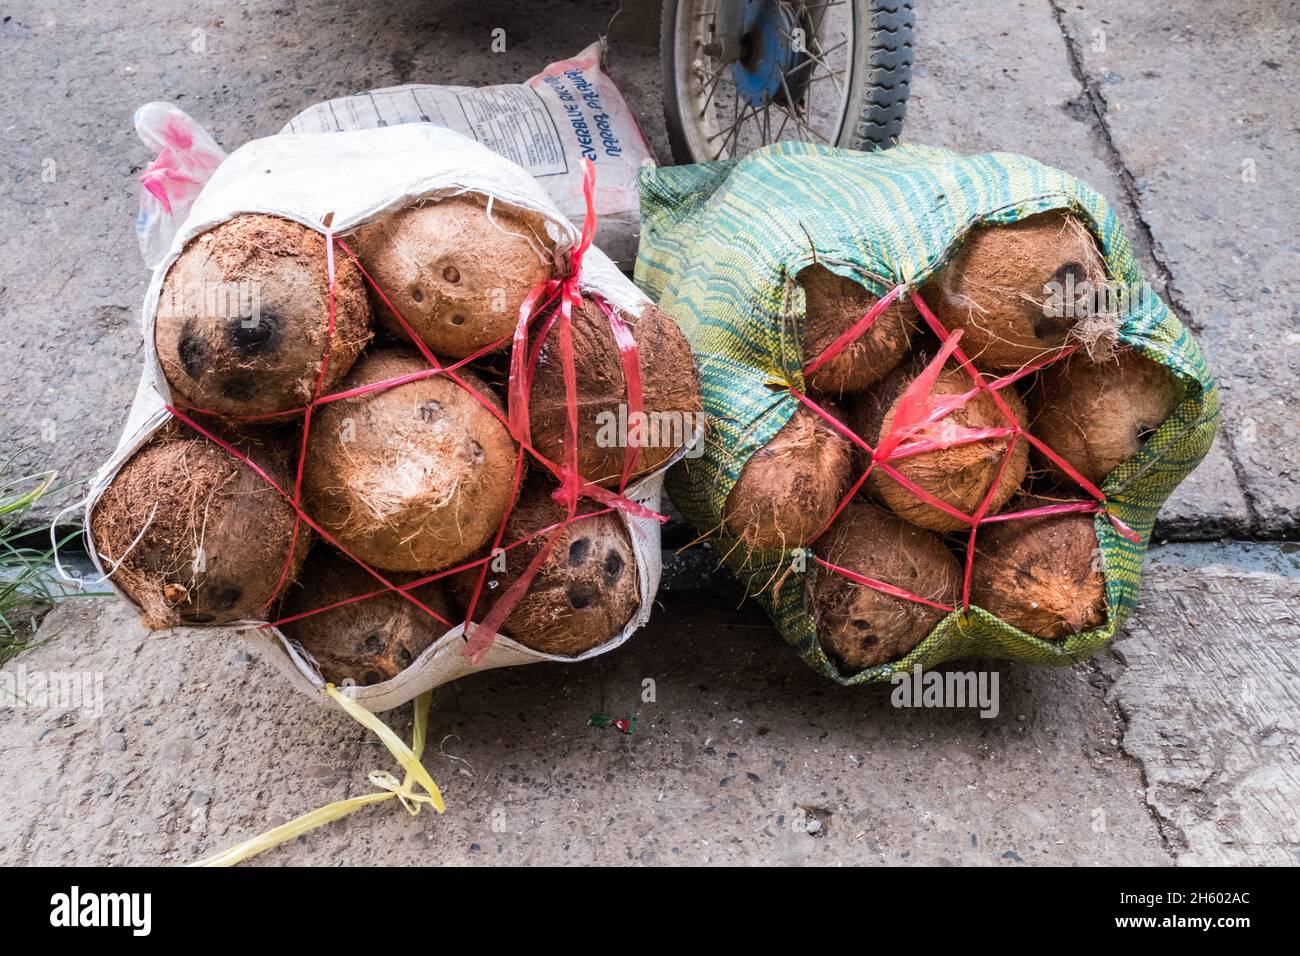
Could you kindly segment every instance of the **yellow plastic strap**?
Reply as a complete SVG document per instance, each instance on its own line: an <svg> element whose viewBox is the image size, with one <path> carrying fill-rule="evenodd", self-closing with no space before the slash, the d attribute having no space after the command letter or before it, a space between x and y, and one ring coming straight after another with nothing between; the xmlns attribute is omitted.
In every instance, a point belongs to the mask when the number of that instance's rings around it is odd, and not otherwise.
<svg viewBox="0 0 1300 956"><path fill-rule="evenodd" d="M426 739L431 692L422 693L415 701L415 717L411 748L377 717L329 683L324 691L353 718L376 734L403 767L406 773L402 782L386 771L372 771L367 778L380 791L335 802L303 815L206 859L196 862L193 866L232 866L349 814L364 806L396 798L410 814L417 815L424 804L430 804L439 813L445 812L445 805L439 789L420 761ZM411 787L413 782L424 790L420 793Z"/></svg>

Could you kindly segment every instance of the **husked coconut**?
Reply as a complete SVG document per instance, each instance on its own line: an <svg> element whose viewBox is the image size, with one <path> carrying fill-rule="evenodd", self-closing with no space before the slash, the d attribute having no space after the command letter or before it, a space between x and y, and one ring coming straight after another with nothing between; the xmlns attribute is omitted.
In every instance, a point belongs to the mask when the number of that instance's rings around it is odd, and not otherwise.
<svg viewBox="0 0 1300 956"><path fill-rule="evenodd" d="M961 601L963 577L959 563L937 535L913 526L886 511L857 500L846 508L815 547L829 563L951 608ZM946 616L946 611L853 581L839 572L819 568L808 593L821 645L845 672L854 672L905 657Z"/></svg>
<svg viewBox="0 0 1300 956"><path fill-rule="evenodd" d="M170 422L124 463L94 506L91 516L91 530L101 561L115 583L142 609L144 625L152 630L183 625L212 625L265 617L263 606L274 598L283 572L287 583L296 577L313 539L307 525L300 523L295 544L295 513L290 504L258 474L214 442ZM288 441L270 436L256 443L243 439L235 446L266 470L283 490L292 487Z"/></svg>
<svg viewBox="0 0 1300 956"><path fill-rule="evenodd" d="M362 274L346 256L335 256L335 304L332 335L329 330L329 286L325 237L297 222L266 215L249 214L236 216L193 239L169 270L161 288L154 337L159 359L169 386L183 404L235 418L300 408L313 399L326 346L329 354L321 394L327 393L344 377L371 337L371 317Z"/></svg>
<svg viewBox="0 0 1300 956"><path fill-rule="evenodd" d="M462 370L458 376L484 399L484 403L446 375L437 375L323 405L314 419L304 475L304 492L311 515L349 552L374 567L396 571L432 571L449 567L477 552L491 538L513 501L517 449L504 424L487 407L502 413L501 405L488 387L474 375ZM386 381L429 369L420 356L407 350L385 349L366 354L343 383L344 390Z"/></svg>
<svg viewBox="0 0 1300 956"><path fill-rule="evenodd" d="M564 527L541 568L506 619L501 630L516 641L541 652L563 656L577 656L620 635L640 605L636 565L630 537L622 520L613 513L581 518ZM566 510L553 499L551 479L540 477L529 485L507 522L503 544L520 541L565 520ZM499 599L532 563L554 531L548 531L504 551L504 572L490 565L474 611L474 620L481 622ZM479 581L481 568L471 568L450 577L450 586L462 604L467 606Z"/></svg>
<svg viewBox="0 0 1300 956"><path fill-rule="evenodd" d="M534 286L554 277L553 244L543 215L496 201L489 212L483 196L467 193L414 205L359 228L349 242L368 273L416 334L436 353L463 358L499 341L507 347L516 326L520 308ZM381 322L402 338L407 335L389 308L376 294L373 307Z"/></svg>
<svg viewBox="0 0 1300 956"><path fill-rule="evenodd" d="M640 316L623 313L622 318L635 339L642 394L640 415L630 408L623 362L607 315L587 296L571 314L578 424L578 471L585 479L612 487L620 482L629 442L639 447L630 479L658 470L683 445L693 438L702 413L699 383L690 347L671 315L648 303ZM553 328L540 350L528 408L533 447L556 464L563 464L568 432L567 404L559 330Z"/></svg>
<svg viewBox="0 0 1300 956"><path fill-rule="evenodd" d="M906 362L891 371L882 379L862 391L849 396L846 402L846 423L855 434L874 448L879 444L885 417L908 384L925 368L925 362L919 359L912 362ZM870 457L864 449L854 445L856 468L864 471L870 462Z"/></svg>
<svg viewBox="0 0 1300 956"><path fill-rule="evenodd" d="M725 502L723 521L728 533L738 539L745 548L763 550L788 549L806 546L827 524L851 485L853 457L851 442L815 412L801 403L787 423L747 460ZM842 414L835 404L826 403L820 407L838 419Z"/></svg>
<svg viewBox="0 0 1300 956"><path fill-rule="evenodd" d="M825 394L838 395L863 389L885 376L901 362L907 352L916 323L917 311L910 297L905 295L889 305L873 322L868 329L839 354L822 365L807 379L808 387ZM805 364L812 362L877 304L879 299L856 281L833 273L818 263L799 272L798 281L805 291L805 315L803 337L803 356Z"/></svg>
<svg viewBox="0 0 1300 956"><path fill-rule="evenodd" d="M1055 210L1034 215L1015 223L980 226L971 231L952 260L921 290L924 300L947 329L963 329L962 350L981 370L1014 371L1075 340L1082 343L1094 354L1105 354L1113 345L1117 331L1117 316L1106 299L1107 266L1087 225L1069 212Z"/></svg>
<svg viewBox="0 0 1300 956"><path fill-rule="evenodd" d="M336 607L332 605L383 589L383 585L352 560L324 544L313 551L296 585L286 593L281 612L283 619L327 607L331 609L280 625L285 635L313 657L325 681L339 685L348 680L360 685L376 684L394 678L447 631L446 625L403 597L389 591ZM439 580L412 589L409 593L445 621L455 623L454 612ZM419 579L410 573L388 576L391 582L400 586Z"/></svg>
<svg viewBox="0 0 1300 956"><path fill-rule="evenodd" d="M1037 410L1031 427L1032 433L1089 480L1099 486L1117 466L1137 454L1143 443L1172 412L1177 402L1177 384L1169 370L1128 349L1108 361L1093 361L1081 353L1045 368L1033 393ZM1044 464L1063 476L1065 472L1043 455Z"/></svg>
<svg viewBox="0 0 1300 956"><path fill-rule="evenodd" d="M1005 468L1001 468L1012 438L1001 435L890 459L889 466L935 498L968 515L972 516L996 481L988 514L995 514L1019 491L1028 467L1028 442L1021 437L1015 444ZM905 438L895 453L906 452L908 445L915 442L957 440L967 431L1010 427L1010 423L991 395L982 391L948 415L909 438ZM947 532L969 527L954 516L917 496L914 492L878 466L867 483L875 494L903 519L934 531ZM959 369L943 369L930 392L930 398L964 394L975 387L970 375ZM1017 422L1026 422L1026 409L1012 386L1005 386L998 393ZM877 438L890 433L902 400L901 392L884 415Z"/></svg>
<svg viewBox="0 0 1300 956"><path fill-rule="evenodd" d="M1106 622L1106 595L1093 513L1071 512L1037 518L1013 519L981 526L977 533L971 588L971 601L1030 635L1050 639L1061 638L1097 628ZM1019 502L1014 510L1028 510L1051 502L1028 498Z"/></svg>

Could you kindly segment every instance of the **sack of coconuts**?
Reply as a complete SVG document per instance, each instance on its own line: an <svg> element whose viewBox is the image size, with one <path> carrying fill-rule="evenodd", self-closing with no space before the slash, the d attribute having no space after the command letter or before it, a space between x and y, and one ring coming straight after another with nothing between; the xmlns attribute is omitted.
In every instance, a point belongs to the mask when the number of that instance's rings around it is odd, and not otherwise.
<svg viewBox="0 0 1300 956"><path fill-rule="evenodd" d="M708 536L808 664L843 685L889 680L895 672L971 656L1065 665L1083 659L1111 638L1136 605L1144 551L1161 505L1208 451L1220 416L1214 379L1189 333L1144 282L1115 214L1098 194L1069 174L1004 152L970 157L916 145L869 153L782 142L735 161L643 171L641 179L643 226L635 279L680 322L696 353L708 430L703 453L672 468L666 488L684 517Z"/></svg>
<svg viewBox="0 0 1300 956"><path fill-rule="evenodd" d="M678 327L591 245L595 213L578 230L525 170L449 129L413 124L353 132L272 136L246 144L217 167L154 273L142 308L147 365L119 447L92 483L85 513L89 549L100 572L151 628L238 626L300 689L322 700L326 683L352 687L350 698L373 712L391 708L478 668L589 658L618 646L648 619L660 578L659 503L664 468L687 452L701 420L698 383L689 346Z"/></svg>

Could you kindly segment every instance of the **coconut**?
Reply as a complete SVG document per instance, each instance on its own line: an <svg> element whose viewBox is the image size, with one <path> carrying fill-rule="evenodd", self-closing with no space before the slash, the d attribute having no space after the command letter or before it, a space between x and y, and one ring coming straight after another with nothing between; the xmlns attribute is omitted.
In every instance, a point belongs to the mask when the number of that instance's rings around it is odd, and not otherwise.
<svg viewBox="0 0 1300 956"><path fill-rule="evenodd" d="M338 685L348 679L360 685L376 684L395 677L447 631L447 626L406 599L388 590L376 595L285 623L280 630L315 659L324 680ZM314 550L296 585L287 592L279 616L286 618L327 607L346 600L383 589L383 585L358 564L326 545ZM454 621L454 613L441 583L432 581L408 592L446 621ZM388 579L399 586L417 579L417 575L403 574Z"/></svg>
<svg viewBox="0 0 1300 956"><path fill-rule="evenodd" d="M971 601L1030 635L1045 638L1061 638L1101 626L1106 620L1105 580L1100 568L1094 515L1079 511L1036 518L1016 519L981 526L977 534L971 586ZM1053 503L1043 499L1025 499L1017 503L1016 511Z"/></svg>
<svg viewBox="0 0 1300 956"><path fill-rule="evenodd" d="M640 605L636 563L629 534L621 518L612 513L577 520L558 532L558 539L525 593L503 622L502 631L522 644L550 655L575 656L605 643L621 633ZM553 484L548 477L531 483L508 520L503 543L516 542L565 519L566 511L552 496ZM490 566L474 611L474 620L482 622L497 600L531 564L553 532L547 532L504 552L505 571ZM480 578L481 568L473 568L451 576L451 589L466 607Z"/></svg>
<svg viewBox="0 0 1300 956"><path fill-rule="evenodd" d="M372 224L362 226L349 241L369 275L418 336L436 353L464 358L502 339L507 345L517 323L520 308L533 286L554 277L553 244L542 214L497 202L489 214L483 196L464 194L409 207ZM408 337L389 307L375 295L374 308L380 320L402 338Z"/></svg>
<svg viewBox="0 0 1300 956"><path fill-rule="evenodd" d="M888 465L915 485L962 512L972 516L997 478L997 484L988 513L996 513L1020 488L1028 467L1028 441L1019 439L999 478L999 471L1011 437L997 437L892 459ZM917 497L911 490L877 466L868 482L873 492L903 519L931 530L946 532L968 527L964 522ZM960 436L960 431L1010 427L1010 423L991 395L983 391L944 418L901 443L900 451L913 441ZM972 378L962 369L941 370L930 397L962 394L975 387ZM1011 385L998 390L1000 396L1018 423L1025 421L1026 409ZM889 433L902 398L898 396L883 417L876 443L865 437L874 447L881 435Z"/></svg>
<svg viewBox="0 0 1300 956"><path fill-rule="evenodd" d="M808 388L827 394L838 395L863 389L880 379L899 364L908 350L918 311L910 298L905 295L886 307L867 330L835 357L819 367L808 380ZM876 305L878 298L852 279L840 276L815 263L798 274L798 281L804 290L806 303L803 337L803 356L805 364L811 362Z"/></svg>
<svg viewBox="0 0 1300 956"><path fill-rule="evenodd" d="M910 525L876 506L855 500L840 515L817 546L826 561L866 577L901 588L919 597L954 607L961 599L963 576L958 561L937 535ZM837 572L819 568L808 594L822 647L845 671L852 672L902 658L920 643L946 614L942 609L891 595L854 581Z"/></svg>
<svg viewBox="0 0 1300 956"><path fill-rule="evenodd" d="M298 223L269 215L238 215L191 240L168 272L161 288L154 340L167 383L182 403L233 417L282 411L306 405L314 395L326 346L329 356L322 388L327 392L345 376L371 336L371 319L362 274L347 257L336 256L334 331L329 335L329 285L325 239L321 234Z"/></svg>
<svg viewBox="0 0 1300 956"><path fill-rule="evenodd" d="M874 448L879 442L885 417L906 387L925 368L925 362L921 357L911 362L906 362L891 371L879 381L862 391L849 396L846 403L846 423L853 432ZM861 472L870 464L870 457L866 451L855 444L854 448L857 467Z"/></svg>
<svg viewBox="0 0 1300 956"><path fill-rule="evenodd" d="M745 464L727 498L722 519L727 530L747 548L765 550L804 547L828 523L850 486L853 458L851 442L813 410L800 404L789 420L767 444L757 450ZM837 419L842 414L836 405L828 403L822 408Z"/></svg>
<svg viewBox="0 0 1300 956"><path fill-rule="evenodd" d="M1038 386L1031 395L1037 410L1031 426L1032 433L1061 456L1089 481L1099 485L1119 465L1138 453L1143 443L1172 412L1177 402L1176 380L1166 368L1148 360L1136 351L1127 350L1117 353L1112 361L1095 362L1080 353L1043 369ZM1045 465L1063 475L1064 471L1043 455Z"/></svg>
<svg viewBox="0 0 1300 956"><path fill-rule="evenodd" d="M690 347L673 318L652 304L646 304L640 316L620 313L636 342L642 389L642 414L635 417L628 408L627 389L622 359L607 315L587 296L571 314L578 421L578 472L588 480L611 486L620 482L629 441L640 442L631 478L656 471L693 435L701 416L700 388ZM528 408L533 446L552 462L563 464L568 431L566 393L558 327L553 327L540 351Z"/></svg>
<svg viewBox="0 0 1300 956"><path fill-rule="evenodd" d="M479 550L495 532L513 500L516 447L504 425L477 398L446 375L437 375L323 405L314 421L304 475L304 491L311 515L351 553L372 566L397 571L438 570L455 564ZM361 359L341 387L345 390L428 370L420 356L406 350L380 349ZM501 405L481 380L464 370L458 375L500 413Z"/></svg>
<svg viewBox="0 0 1300 956"><path fill-rule="evenodd" d="M142 609L144 626L157 629L187 624L218 624L263 617L262 607L274 597L287 564L286 582L295 579L312 541L307 525L300 523L295 544L295 513L289 503L252 469L212 441L170 423L160 430L122 466L91 510L91 532L101 561L108 570L117 565L110 578ZM243 439L236 445L285 489L291 487L288 442L267 438L256 444Z"/></svg>
<svg viewBox="0 0 1300 956"><path fill-rule="evenodd" d="M984 226L972 230L954 257L921 292L927 303L946 328L965 330L960 346L979 368L992 371L1016 370L1073 341L1083 342L1093 354L1104 354L1113 343L1117 330L1116 315L1098 307L1107 278L1106 264L1090 231L1077 217L1056 209L1014 223Z"/></svg>

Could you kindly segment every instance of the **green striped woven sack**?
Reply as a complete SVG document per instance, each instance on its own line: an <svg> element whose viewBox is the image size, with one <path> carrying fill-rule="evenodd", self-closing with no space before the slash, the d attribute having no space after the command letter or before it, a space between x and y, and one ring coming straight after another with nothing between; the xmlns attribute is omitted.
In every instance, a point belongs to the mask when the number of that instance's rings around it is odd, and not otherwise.
<svg viewBox="0 0 1300 956"><path fill-rule="evenodd" d="M1214 380L1195 341L1168 308L1144 284L1128 240L1104 198L1078 179L1025 157L1001 152L965 157L944 150L913 145L868 154L801 143L781 143L727 162L644 170L641 177L642 233L635 275L639 285L677 318L696 352L709 428L702 456L683 461L668 474L668 491L683 517L706 535L768 611L781 634L810 666L843 685L885 681L895 672L958 658L984 657L1063 665L1082 661L1109 640L1136 606L1144 554L1159 508L1210 449L1221 411ZM1171 370L1179 386L1179 404L1138 453L1111 473L1102 486L1107 510L1095 517L1109 603L1105 626L1060 640L1034 638L976 606L951 612L905 658L850 674L842 673L819 645L804 586L770 587L795 561L796 553L743 551L721 526L724 504L746 461L788 421L799 403L787 386L803 391L803 295L793 277L815 261L883 296L900 284L915 290L952 257L969 230L977 224L1013 222L1051 209L1069 209L1090 227L1104 255L1112 281L1141 292L1121 317L1119 341ZM801 561L807 575L819 573L814 561ZM1134 540L1119 531L1112 517L1128 529Z"/></svg>

